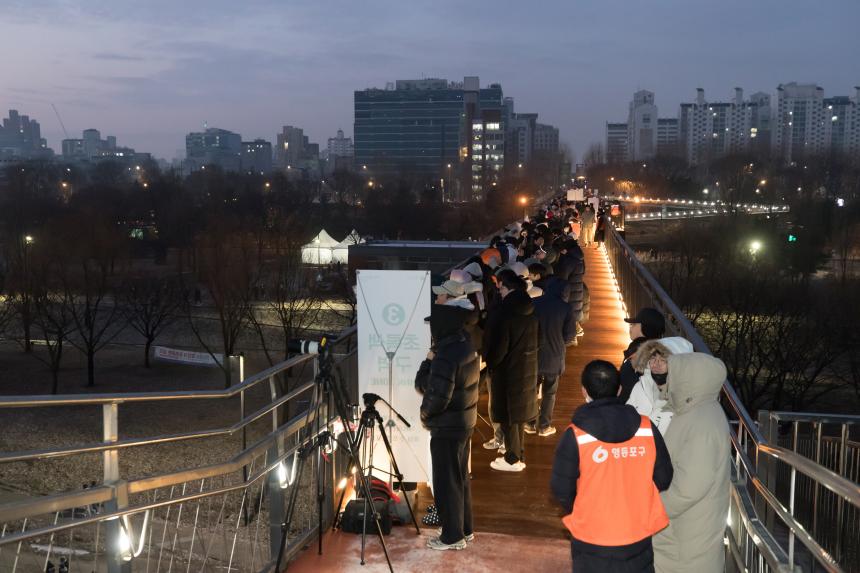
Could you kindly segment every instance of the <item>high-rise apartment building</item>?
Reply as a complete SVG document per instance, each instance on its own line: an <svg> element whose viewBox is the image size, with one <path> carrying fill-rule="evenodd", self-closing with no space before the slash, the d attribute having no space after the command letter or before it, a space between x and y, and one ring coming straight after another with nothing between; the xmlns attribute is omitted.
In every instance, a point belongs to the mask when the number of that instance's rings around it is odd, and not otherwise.
<svg viewBox="0 0 860 573"><path fill-rule="evenodd" d="M680 153L680 133L679 120L676 118L658 118L657 123L656 154L662 156L678 156Z"/></svg>
<svg viewBox="0 0 860 573"><path fill-rule="evenodd" d="M241 165L241 171L248 173L257 173L263 175L271 172L273 167L273 152L271 142L259 138L252 141L242 142Z"/></svg>
<svg viewBox="0 0 860 573"><path fill-rule="evenodd" d="M735 87L735 98L729 102L708 102L705 98L704 90L699 87L695 103L682 103L680 112L681 140L685 156L689 164L696 164L709 161L724 155L755 152L755 142L766 140L769 136L769 122L763 119L770 116L769 99L757 93L756 98L749 101L743 100L743 90Z"/></svg>
<svg viewBox="0 0 860 573"><path fill-rule="evenodd" d="M742 88L735 88L733 100L721 102L707 101L703 89L698 89L695 102L680 104L678 119L660 118L656 120L656 155L668 155L678 151L692 166L731 154L749 154L762 157L771 157L785 163L791 163L803 157L830 153L860 155L860 88L855 88L855 98L846 96L826 97L818 85L790 83L777 87L777 102L774 108L769 93L757 92L745 100ZM648 130L652 113L656 112L651 92L639 91L630 105L629 123L606 123L606 158L610 161L628 161L646 158L651 134Z"/></svg>
<svg viewBox="0 0 860 573"><path fill-rule="evenodd" d="M304 136L303 129L288 125L282 127L282 132L277 135L275 151L275 162L277 166L282 169L291 168L294 166L299 166L305 155L305 145L308 139Z"/></svg>
<svg viewBox="0 0 860 573"><path fill-rule="evenodd" d="M628 122L628 159L637 161L654 157L657 151L657 141L658 109L654 102L654 93L646 90L640 90L634 94L634 98L629 105Z"/></svg>
<svg viewBox="0 0 860 573"><path fill-rule="evenodd" d="M40 124L26 115L20 115L17 110L9 110L9 116L3 119L2 126L0 126L0 156L12 158L29 158L43 156L50 153L45 139L41 138Z"/></svg>
<svg viewBox="0 0 860 573"><path fill-rule="evenodd" d="M227 171L237 172L241 170L242 141L240 135L226 130L215 128L208 128L201 132L191 132L186 137L186 172L196 171L208 165L216 165Z"/></svg>
<svg viewBox="0 0 860 573"><path fill-rule="evenodd" d="M831 120L824 103L824 89L814 84L799 84L793 82L786 84L780 84L777 89L777 101L774 119L774 129L772 142L774 157L786 163L790 163L806 156L822 154L828 147L828 126L826 122Z"/></svg>
<svg viewBox="0 0 860 573"><path fill-rule="evenodd" d="M343 130L338 129L336 137L328 139L327 148L328 159L333 161L335 157L352 157L354 154L354 148L352 138L345 138Z"/></svg>

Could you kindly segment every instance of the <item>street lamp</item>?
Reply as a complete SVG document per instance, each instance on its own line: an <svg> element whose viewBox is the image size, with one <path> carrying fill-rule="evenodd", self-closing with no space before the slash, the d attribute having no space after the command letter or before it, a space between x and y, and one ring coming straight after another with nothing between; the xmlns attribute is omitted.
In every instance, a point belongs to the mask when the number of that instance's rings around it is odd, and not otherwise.
<svg viewBox="0 0 860 573"><path fill-rule="evenodd" d="M758 240L752 240L749 245L749 251L752 256L757 255L762 248L762 243Z"/></svg>
<svg viewBox="0 0 860 573"><path fill-rule="evenodd" d="M709 189L704 187L703 192L704 195L708 195L709 193Z"/></svg>
<svg viewBox="0 0 860 573"><path fill-rule="evenodd" d="M27 235L24 237L24 241L26 245L29 245L33 243L35 241L34 240L33 236L29 235Z"/></svg>
<svg viewBox="0 0 860 573"><path fill-rule="evenodd" d="M520 196L518 200L520 205L523 206L523 218L525 219L527 216L527 212L528 198L524 196Z"/></svg>

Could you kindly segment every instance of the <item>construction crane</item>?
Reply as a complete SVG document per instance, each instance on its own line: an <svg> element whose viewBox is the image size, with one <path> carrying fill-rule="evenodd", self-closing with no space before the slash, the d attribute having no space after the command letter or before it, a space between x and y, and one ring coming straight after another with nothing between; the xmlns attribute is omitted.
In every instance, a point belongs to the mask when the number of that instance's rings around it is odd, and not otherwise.
<svg viewBox="0 0 860 573"><path fill-rule="evenodd" d="M70 138L59 113L56 107L52 102L51 105L56 115L64 133L66 140Z"/></svg>

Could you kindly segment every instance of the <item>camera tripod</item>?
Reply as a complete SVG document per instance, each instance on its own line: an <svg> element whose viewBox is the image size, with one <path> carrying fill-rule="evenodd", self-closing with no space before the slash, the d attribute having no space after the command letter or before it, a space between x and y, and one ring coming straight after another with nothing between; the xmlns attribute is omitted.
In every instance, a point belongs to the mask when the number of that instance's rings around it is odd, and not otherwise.
<svg viewBox="0 0 860 573"><path fill-rule="evenodd" d="M318 543L318 553L322 554L323 544L322 539L323 535L322 518L325 495L325 473L322 468L326 450L333 452L340 442L326 425L331 411L330 407L333 402L338 417L343 425L351 466L355 468L358 475L357 486L366 499L372 499L369 479L362 466L359 451L359 436L351 429L347 394L344 389L337 383L332 372L333 358L329 347L332 341L324 337L319 344L318 372L314 379L313 395L307 411L305 426L310 434L296 451L291 472L294 477L291 484L292 488L289 496L284 520L281 525L282 534L273 572L280 573L286 545L297 503L299 486L303 475L306 461L315 453L317 457L317 471L316 482L319 538ZM393 569L380 522L380 515L371 503L370 508L378 537L391 573ZM364 564L364 536L362 542L362 564ZM313 429L309 424L313 420Z"/></svg>
<svg viewBox="0 0 860 573"><path fill-rule="evenodd" d="M367 469L368 477L372 477L372 471L376 469L387 474L395 480L404 498L417 535L420 535L420 529L408 496L403 484L403 477L395 458L382 416L375 407L376 401L382 401L407 427L411 427L408 421L386 401L378 395L370 393L362 394L365 408L361 416L359 425L356 431L358 441L356 445L359 452L364 445L369 453ZM374 457L375 430L378 427L390 464L391 471L377 468L373 464ZM368 511L368 505L373 505L373 498L364 497L365 510L362 528L361 564L365 563L366 518ZM338 507L342 506L346 490L342 490ZM338 524L336 519L331 529L336 529ZM389 421L388 425L393 426L393 422Z"/></svg>

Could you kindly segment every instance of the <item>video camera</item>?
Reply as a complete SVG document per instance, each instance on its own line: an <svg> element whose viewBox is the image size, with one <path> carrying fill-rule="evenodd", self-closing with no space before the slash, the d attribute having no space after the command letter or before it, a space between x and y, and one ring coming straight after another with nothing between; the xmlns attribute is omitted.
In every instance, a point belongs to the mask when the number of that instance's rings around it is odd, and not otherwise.
<svg viewBox="0 0 860 573"><path fill-rule="evenodd" d="M302 354L317 355L322 354L328 351L328 347L337 340L337 336L332 334L323 334L319 341L308 339L290 339L287 344L287 351L294 354Z"/></svg>

